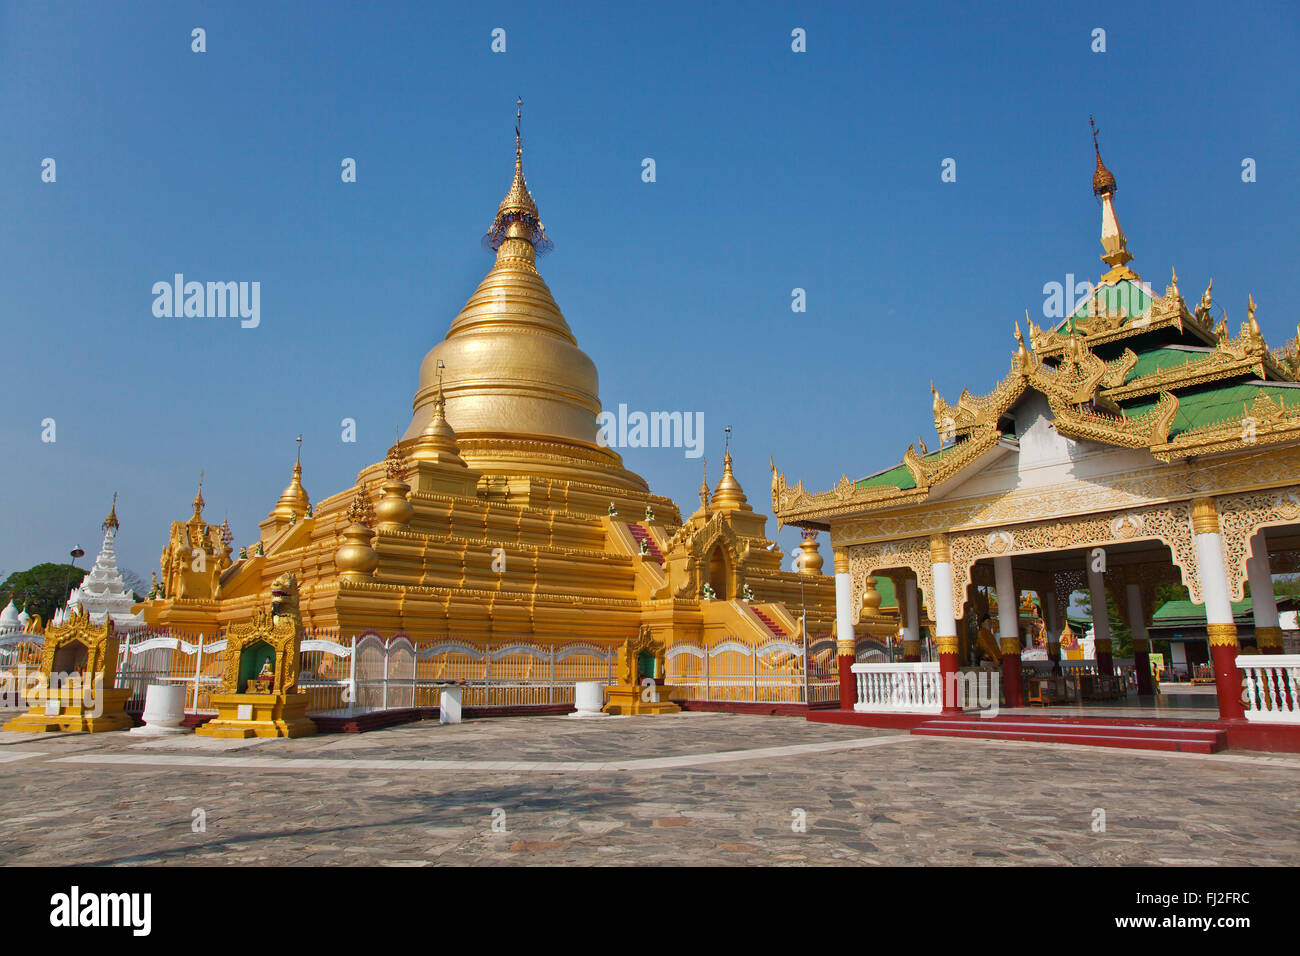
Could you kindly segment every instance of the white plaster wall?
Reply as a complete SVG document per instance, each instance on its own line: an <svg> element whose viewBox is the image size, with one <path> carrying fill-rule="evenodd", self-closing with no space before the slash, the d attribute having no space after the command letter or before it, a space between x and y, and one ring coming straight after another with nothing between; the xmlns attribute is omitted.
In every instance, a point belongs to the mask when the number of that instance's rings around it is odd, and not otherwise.
<svg viewBox="0 0 1300 956"><path fill-rule="evenodd" d="M1046 397L1030 390L1013 410L1020 450L1002 453L976 472L960 475L950 483L932 491L931 498L949 500L1057 485L1071 480L1107 484L1109 478L1151 468L1156 462L1148 452L1114 447L1094 442L1079 442L1060 435L1053 426L1053 417Z"/></svg>

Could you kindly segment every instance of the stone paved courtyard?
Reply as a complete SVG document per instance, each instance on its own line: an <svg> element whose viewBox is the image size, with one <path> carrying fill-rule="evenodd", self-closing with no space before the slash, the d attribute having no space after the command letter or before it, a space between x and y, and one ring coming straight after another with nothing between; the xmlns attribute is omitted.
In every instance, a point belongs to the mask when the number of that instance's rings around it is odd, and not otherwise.
<svg viewBox="0 0 1300 956"><path fill-rule="evenodd" d="M1300 864L1300 757L1231 752L1205 757L1082 747L940 739L808 723L800 719L693 713L673 716L585 720L551 717L480 720L448 728L426 721L365 734L264 741L216 741L190 736L143 740L124 733L96 735L0 734L1 863L392 865L459 864L1114 864ZM1094 808L1105 810L1105 832L1094 832ZM806 833L794 832L798 809L806 812ZM193 831L196 809L206 817L206 831Z"/></svg>

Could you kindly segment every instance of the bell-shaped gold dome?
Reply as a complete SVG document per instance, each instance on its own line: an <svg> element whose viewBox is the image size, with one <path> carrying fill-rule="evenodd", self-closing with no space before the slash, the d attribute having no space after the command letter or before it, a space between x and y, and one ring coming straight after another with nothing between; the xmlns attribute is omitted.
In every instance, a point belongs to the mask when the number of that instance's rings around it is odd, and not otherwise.
<svg viewBox="0 0 1300 956"><path fill-rule="evenodd" d="M300 460L293 466L291 480L282 493L276 505L269 514L270 517L288 519L292 516L303 517L311 503L301 481L302 471Z"/></svg>
<svg viewBox="0 0 1300 956"><path fill-rule="evenodd" d="M824 565L824 559L819 552L819 544L816 531L804 531L800 545L800 553L796 559L796 569L801 573L813 575L822 573Z"/></svg>
<svg viewBox="0 0 1300 956"><path fill-rule="evenodd" d="M729 449L725 452L723 467L723 474L715 488L712 495L712 504L714 508L725 511L737 510L746 511L752 510L742 489L733 472L732 457Z"/></svg>
<svg viewBox="0 0 1300 956"><path fill-rule="evenodd" d="M423 360L411 421L402 442L419 439L436 417L440 396L445 396L444 418L455 430L461 454L470 467L489 473L532 471L646 490L646 482L623 468L619 455L597 443L600 409L597 369L578 344L535 263L538 250L549 245L523 175L521 153L517 146L514 180L485 240L496 252L495 264L452 323L447 335Z"/></svg>

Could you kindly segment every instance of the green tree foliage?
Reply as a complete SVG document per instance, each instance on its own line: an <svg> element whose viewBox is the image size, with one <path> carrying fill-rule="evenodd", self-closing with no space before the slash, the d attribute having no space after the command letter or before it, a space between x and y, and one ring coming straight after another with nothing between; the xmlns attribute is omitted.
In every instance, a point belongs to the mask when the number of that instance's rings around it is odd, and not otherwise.
<svg viewBox="0 0 1300 956"><path fill-rule="evenodd" d="M5 606L12 599L20 610L26 610L28 614L39 615L43 621L49 621L57 609L65 604L72 589L79 585L88 571L67 564L42 563L25 571L12 573L0 586L0 607Z"/></svg>
<svg viewBox="0 0 1300 956"><path fill-rule="evenodd" d="M1108 590L1106 596L1107 608L1112 644L1112 657L1131 657L1133 653L1131 632L1124 623L1115 604L1114 600ZM1088 617L1093 618L1091 601L1086 592L1084 599L1078 606Z"/></svg>

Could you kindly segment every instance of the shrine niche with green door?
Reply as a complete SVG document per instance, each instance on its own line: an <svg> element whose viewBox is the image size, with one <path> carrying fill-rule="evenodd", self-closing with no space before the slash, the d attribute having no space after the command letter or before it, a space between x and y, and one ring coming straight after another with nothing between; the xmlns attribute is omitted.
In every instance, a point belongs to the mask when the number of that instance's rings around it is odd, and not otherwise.
<svg viewBox="0 0 1300 956"><path fill-rule="evenodd" d="M264 666L269 662L273 675L275 663L275 652L273 647L264 641L257 641L244 648L240 655L240 660L238 681L235 692L243 692L249 681L256 680L261 673Z"/></svg>
<svg viewBox="0 0 1300 956"><path fill-rule="evenodd" d="M657 663L656 656L652 653L648 651L641 651L637 657L639 679L647 677L653 679L657 679L662 676L657 671Z"/></svg>

